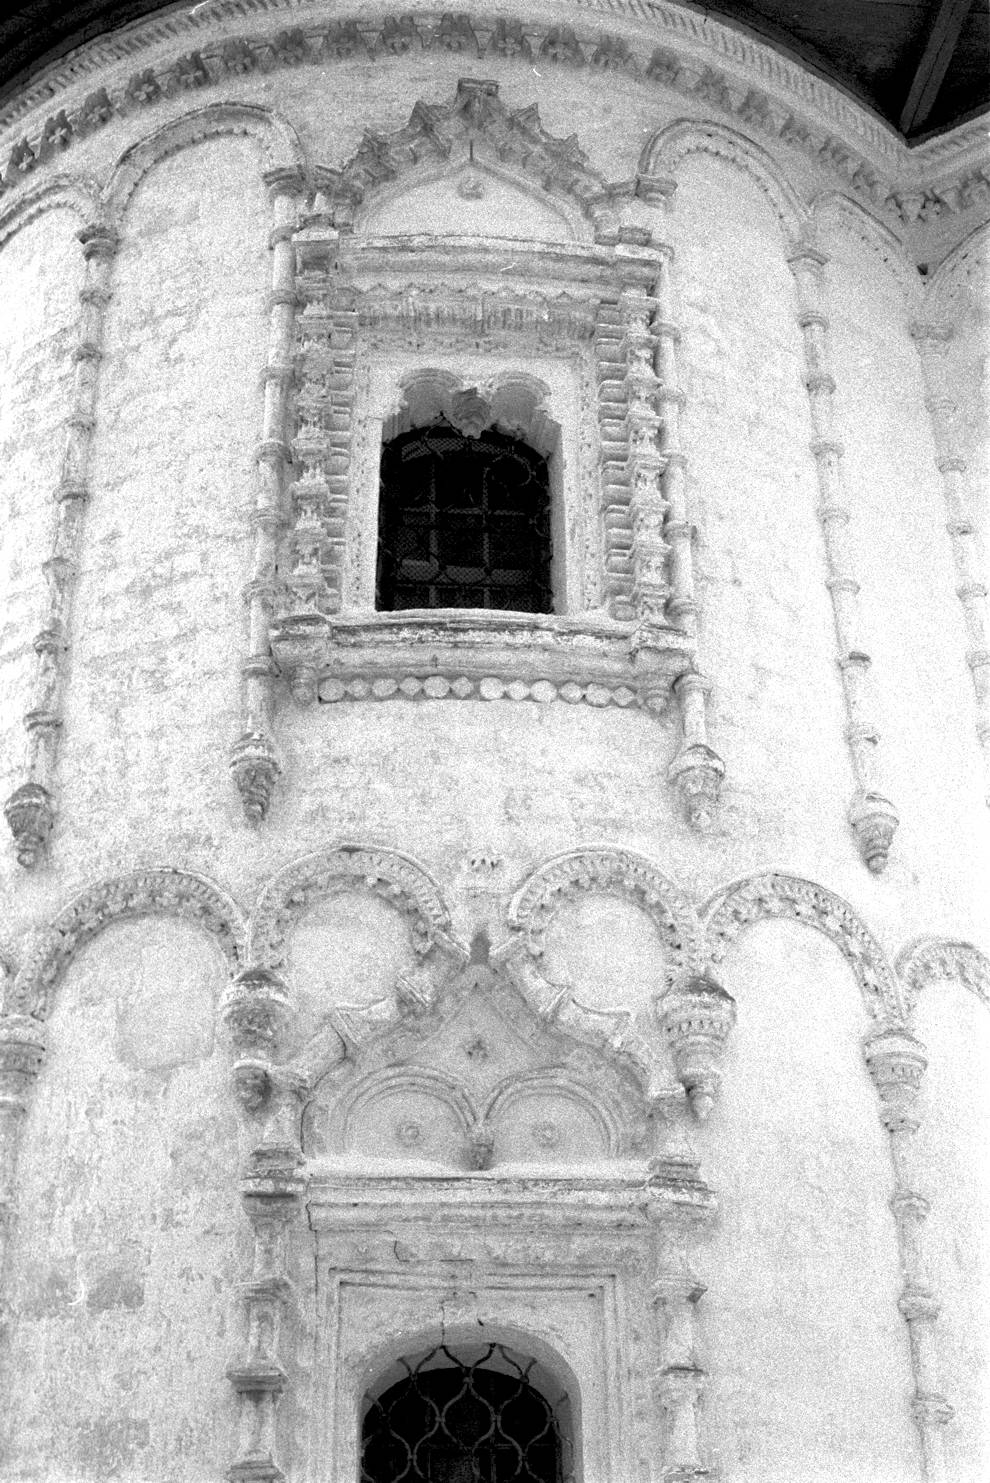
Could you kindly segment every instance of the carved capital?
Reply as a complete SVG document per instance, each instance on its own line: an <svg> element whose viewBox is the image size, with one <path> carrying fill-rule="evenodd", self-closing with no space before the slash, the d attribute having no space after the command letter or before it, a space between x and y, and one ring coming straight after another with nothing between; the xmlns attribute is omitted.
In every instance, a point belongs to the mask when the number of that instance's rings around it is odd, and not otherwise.
<svg viewBox="0 0 990 1483"><path fill-rule="evenodd" d="M259 1059L247 1057L240 1060L233 1066L232 1077L235 1095L246 1114L252 1115L263 1110L269 1102L271 1094L271 1079L268 1063Z"/></svg>
<svg viewBox="0 0 990 1483"><path fill-rule="evenodd" d="M268 1360L255 1360L238 1365L229 1366L226 1376L239 1394L275 1393L280 1394L285 1387L287 1380L286 1372L278 1363Z"/></svg>
<svg viewBox="0 0 990 1483"><path fill-rule="evenodd" d="M700 1120L706 1119L714 1103L720 1079L719 1067L727 1037L735 1022L736 1008L734 999L711 976L694 975L656 1000L656 1013L672 1055L676 1073L688 1096L694 1115Z"/></svg>
<svg viewBox="0 0 990 1483"><path fill-rule="evenodd" d="M955 1416L955 1409L942 1395L935 1393L918 1393L912 1400L912 1412L917 1425L924 1428L944 1426Z"/></svg>
<svg viewBox="0 0 990 1483"><path fill-rule="evenodd" d="M226 1476L230 1483L284 1483L285 1475L270 1455L259 1457L252 1457L236 1461L228 1470Z"/></svg>
<svg viewBox="0 0 990 1483"><path fill-rule="evenodd" d="M927 1061L922 1044L905 1030L882 1030L864 1041L864 1053L868 1069L875 1083L880 1099L882 1120L889 1131L915 1130L920 1120L917 1110L918 1096Z"/></svg>
<svg viewBox="0 0 990 1483"><path fill-rule="evenodd" d="M35 1078L40 1070L45 1050L45 1027L41 1021L24 1014L0 1015L0 1108L9 1108L16 1112L23 1110Z"/></svg>
<svg viewBox="0 0 990 1483"><path fill-rule="evenodd" d="M14 840L18 862L26 868L34 867L43 853L54 823L55 816L52 796L42 784L30 782L17 788L4 804L4 814Z"/></svg>
<svg viewBox="0 0 990 1483"><path fill-rule="evenodd" d="M241 798L246 818L252 823L260 823L266 816L281 769L281 765L273 744L265 734L255 729L248 729L236 740L231 749L229 765L233 779Z"/></svg>
<svg viewBox="0 0 990 1483"><path fill-rule="evenodd" d="M862 857L871 872L880 874L886 867L893 838L899 823L899 817L893 804L879 793L865 791L857 794L851 802L848 817Z"/></svg>
<svg viewBox="0 0 990 1483"><path fill-rule="evenodd" d="M227 1033L236 1052L246 1061L255 1062L273 1057L291 1012L290 996L286 984L273 970L259 966L251 966L239 973L229 985L221 1001L220 1012Z"/></svg>

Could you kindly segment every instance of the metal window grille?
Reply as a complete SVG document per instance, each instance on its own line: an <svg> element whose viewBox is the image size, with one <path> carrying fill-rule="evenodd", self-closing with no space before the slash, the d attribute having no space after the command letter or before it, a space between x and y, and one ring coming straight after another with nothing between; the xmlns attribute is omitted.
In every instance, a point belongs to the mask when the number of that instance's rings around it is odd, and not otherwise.
<svg viewBox="0 0 990 1483"><path fill-rule="evenodd" d="M465 435L443 420L390 440L382 454L376 606L381 612L411 608L477 608L529 612L552 612L549 472L546 459L525 444L490 427L476 438Z"/></svg>
<svg viewBox="0 0 990 1483"><path fill-rule="evenodd" d="M529 1380L536 1361L519 1355L496 1342L462 1355L442 1344L414 1364L401 1360L405 1375L377 1398L366 1394L360 1483L574 1483L571 1447L559 1414L566 1395L551 1403Z"/></svg>

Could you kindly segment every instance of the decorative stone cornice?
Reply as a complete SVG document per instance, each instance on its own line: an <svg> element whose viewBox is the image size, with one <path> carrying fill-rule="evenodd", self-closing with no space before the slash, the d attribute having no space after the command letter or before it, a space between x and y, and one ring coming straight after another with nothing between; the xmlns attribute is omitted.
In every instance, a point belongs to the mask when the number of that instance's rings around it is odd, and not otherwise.
<svg viewBox="0 0 990 1483"><path fill-rule="evenodd" d="M978 125L964 127L938 141L909 150L890 128L840 91L763 44L706 16L668 4L583 0L571 26L537 21L423 11L316 21L308 4L224 0L201 15L195 9L142 20L83 46L44 72L0 114L0 127L13 142L3 181L8 190L109 121L258 72L366 57L382 60L420 50L455 51L467 57L496 57L532 67L534 62L620 74L622 79L677 92L691 105L717 109L750 129L806 154L850 191L910 225L942 213L966 211L990 194L985 143Z"/></svg>

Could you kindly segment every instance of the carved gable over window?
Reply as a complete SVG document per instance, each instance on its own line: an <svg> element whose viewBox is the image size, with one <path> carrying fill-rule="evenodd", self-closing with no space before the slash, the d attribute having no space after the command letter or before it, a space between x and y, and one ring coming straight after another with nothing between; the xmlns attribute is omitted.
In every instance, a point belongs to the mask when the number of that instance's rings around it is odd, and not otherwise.
<svg viewBox="0 0 990 1483"><path fill-rule="evenodd" d="M334 1069L319 1086L304 1119L304 1151L312 1158L376 1172L462 1174L469 1171L525 1172L595 1164L644 1151L645 1111L632 1074L594 1050L540 1021L508 977L484 963L473 963L456 976L441 993L434 1007L402 1022L365 1045L355 1059Z"/></svg>

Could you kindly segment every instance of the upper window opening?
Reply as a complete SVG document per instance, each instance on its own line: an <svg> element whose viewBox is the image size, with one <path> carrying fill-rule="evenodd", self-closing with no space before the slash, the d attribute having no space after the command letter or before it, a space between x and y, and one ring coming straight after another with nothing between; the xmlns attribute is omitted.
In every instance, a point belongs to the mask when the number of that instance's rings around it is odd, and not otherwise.
<svg viewBox="0 0 990 1483"><path fill-rule="evenodd" d="M488 1344L474 1353L460 1353L440 1345L418 1362L400 1361L404 1376L377 1397L367 1396L362 1443L361 1483L505 1483L575 1483L566 1424L566 1396L553 1405L530 1380L536 1363L499 1344Z"/></svg>
<svg viewBox="0 0 990 1483"><path fill-rule="evenodd" d="M553 611L551 580L550 473L547 459L526 443L489 426L482 431L460 431L442 416L428 425L414 428L385 444L382 455L376 602L379 610L467 608L546 613Z"/></svg>

